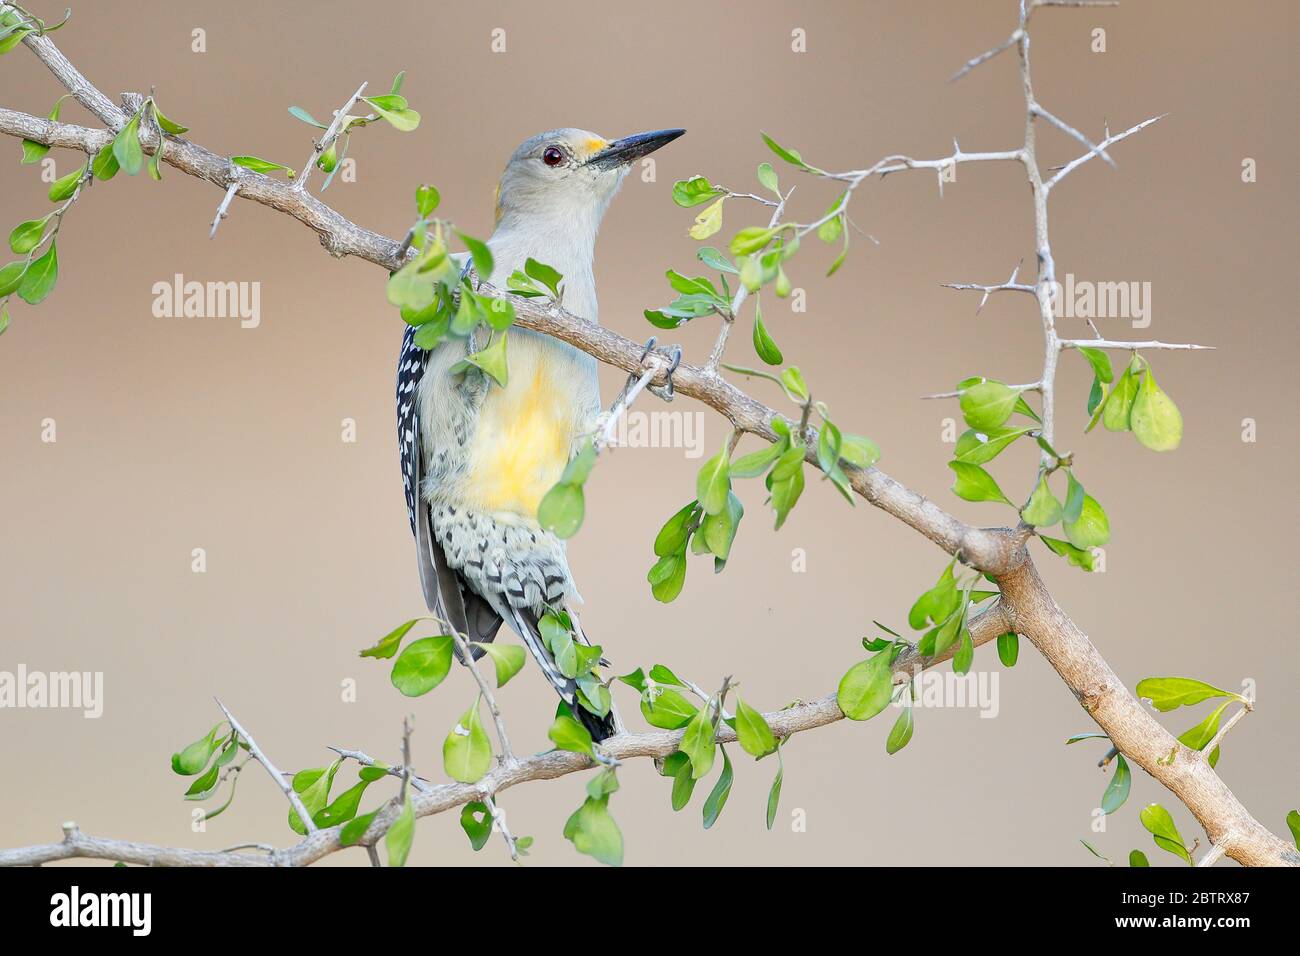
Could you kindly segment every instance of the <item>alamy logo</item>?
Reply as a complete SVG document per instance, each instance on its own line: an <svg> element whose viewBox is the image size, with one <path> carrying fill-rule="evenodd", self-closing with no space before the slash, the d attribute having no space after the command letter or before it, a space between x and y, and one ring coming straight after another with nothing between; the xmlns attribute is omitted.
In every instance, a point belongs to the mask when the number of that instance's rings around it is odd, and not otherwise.
<svg viewBox="0 0 1300 956"><path fill-rule="evenodd" d="M1053 313L1058 318L1104 319L1109 318L1129 319L1133 328L1147 328L1151 323L1151 281L1095 282L1075 279L1072 273L1066 273L1065 283L1052 282L1049 291Z"/></svg>
<svg viewBox="0 0 1300 956"><path fill-rule="evenodd" d="M103 672L29 672L24 664L19 664L16 672L0 671L0 708L16 708L82 709L84 718L98 719L103 713Z"/></svg>
<svg viewBox="0 0 1300 956"><path fill-rule="evenodd" d="M237 281L186 281L183 275L177 273L171 283L161 281L154 283L151 290L154 296L151 313L157 318L239 318L242 328L257 328L260 324L260 282Z"/></svg>
<svg viewBox="0 0 1300 956"><path fill-rule="evenodd" d="M50 925L56 927L131 927L134 936L149 936L151 929L151 893L81 893L77 885L73 885L68 893L56 893L51 898Z"/></svg>
<svg viewBox="0 0 1300 956"><path fill-rule="evenodd" d="M704 416L703 412L657 411L648 412L633 410L620 417L614 426L610 442L610 447L655 448L682 448L688 460L701 458L704 450Z"/></svg>
<svg viewBox="0 0 1300 956"><path fill-rule="evenodd" d="M978 710L981 718L996 718L1000 710L999 695L999 671L971 671L963 675L952 671L927 670L917 675L913 681L916 693L915 699L911 699L911 692L907 691L893 703L895 707L911 706L921 708L970 708Z"/></svg>

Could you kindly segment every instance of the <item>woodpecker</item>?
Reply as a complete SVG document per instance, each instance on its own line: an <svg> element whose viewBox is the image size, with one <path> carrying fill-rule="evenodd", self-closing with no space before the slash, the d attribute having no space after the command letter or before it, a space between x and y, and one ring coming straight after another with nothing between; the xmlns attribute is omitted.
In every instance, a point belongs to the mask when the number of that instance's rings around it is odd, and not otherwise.
<svg viewBox="0 0 1300 956"><path fill-rule="evenodd" d="M414 327L406 328L399 357L397 385L398 435L406 500L425 600L431 611L474 642L492 642L503 620L518 634L550 682L597 741L617 732L616 716L591 714L578 704L575 681L561 674L539 633L539 621L548 608L567 611L579 639L588 644L573 606L579 599L568 565L564 542L538 524L538 504L595 428L601 409L596 360L564 342L521 328L510 329L508 385L503 388L475 371L453 375L450 370L466 357L469 342L448 337L428 352L414 345ZM551 266L563 275L563 305L567 311L594 322L599 318L592 264L599 223L633 162L682 135L682 129L659 130L611 141L585 130L566 128L543 133L526 140L509 158L497 191L494 232L488 241L494 264L492 276L480 276L498 289L531 258Z"/></svg>

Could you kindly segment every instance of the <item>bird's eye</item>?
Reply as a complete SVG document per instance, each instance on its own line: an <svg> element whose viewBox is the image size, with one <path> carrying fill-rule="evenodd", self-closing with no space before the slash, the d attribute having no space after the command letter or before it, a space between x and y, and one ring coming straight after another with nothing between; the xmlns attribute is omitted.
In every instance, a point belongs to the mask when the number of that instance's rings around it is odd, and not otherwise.
<svg viewBox="0 0 1300 956"><path fill-rule="evenodd" d="M564 155L560 149L554 146L551 146L546 148L542 155L543 162L547 165L553 167L560 165L564 159Z"/></svg>

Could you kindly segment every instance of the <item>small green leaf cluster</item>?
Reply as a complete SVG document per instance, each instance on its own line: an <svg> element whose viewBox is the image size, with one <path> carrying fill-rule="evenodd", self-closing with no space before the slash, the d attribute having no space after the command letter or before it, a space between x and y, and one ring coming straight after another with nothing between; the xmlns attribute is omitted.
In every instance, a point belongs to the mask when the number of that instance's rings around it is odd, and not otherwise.
<svg viewBox="0 0 1300 956"><path fill-rule="evenodd" d="M554 659L557 668L564 677L575 680L577 687L577 704L593 715L603 718L609 714L612 704L612 696L607 682L602 679L599 671L603 648L599 645L590 645L578 639L570 616L565 610L548 609L538 622L542 640Z"/></svg>
<svg viewBox="0 0 1300 956"><path fill-rule="evenodd" d="M1154 451L1171 451L1181 444L1183 428L1182 416L1176 404L1158 385L1148 361L1135 352L1122 374L1115 380L1108 356L1099 349L1079 348L1080 352L1093 368L1094 378L1087 405L1090 420L1084 432L1090 432L1100 420L1109 431L1131 431L1141 444Z"/></svg>
<svg viewBox="0 0 1300 956"><path fill-rule="evenodd" d="M737 696L735 715L725 716L724 705L727 688L707 699L702 707L697 707L684 696L691 688L665 665L656 664L647 672L641 668L617 678L641 694L640 709L648 723L664 730L684 730L679 749L666 757L659 766L660 775L672 780L670 803L674 811L680 811L689 804L697 781L707 775L714 766L717 753L721 752L723 765L718 778L703 805L703 825L706 830L715 824L727 801L734 782L734 770L726 747L716 741L719 724L724 722L735 731L740 747L757 760L775 753L778 759L778 771L769 792L766 808L767 827L771 830L779 800L784 772L779 751L784 740L776 737L762 713Z"/></svg>
<svg viewBox="0 0 1300 956"><path fill-rule="evenodd" d="M399 309L402 319L417 329L414 340L419 349L432 349L449 336L467 342L467 357L450 368L451 375L482 374L502 388L508 384L507 332L515 320L514 306L508 299L477 293L468 270L470 264L481 282L489 279L495 264L487 243L457 230L447 221L431 217L441 199L436 189L426 185L416 190L417 220L409 232L409 244L416 254L388 277L387 300ZM463 244L468 254L465 268L460 268L448 245L453 234ZM558 285L559 274L529 259L529 268ZM530 295L518 286L517 278L512 275L512 291ZM480 347L480 329L488 335L488 341Z"/></svg>
<svg viewBox="0 0 1300 956"><path fill-rule="evenodd" d="M314 164L329 175L321 190L327 189L348 153L352 132L382 120L400 132L410 132L418 128L421 118L419 113L410 107L405 97L400 94L406 71L401 71L394 78L389 94L360 97L359 101L369 107L371 111L365 115L345 115L339 120L335 135L327 137L329 142L321 142ZM291 179L296 173L288 167L249 156L233 158L238 164L262 173L283 169ZM330 130L330 124L322 123L301 106L291 106L288 111L295 118L317 129Z"/></svg>

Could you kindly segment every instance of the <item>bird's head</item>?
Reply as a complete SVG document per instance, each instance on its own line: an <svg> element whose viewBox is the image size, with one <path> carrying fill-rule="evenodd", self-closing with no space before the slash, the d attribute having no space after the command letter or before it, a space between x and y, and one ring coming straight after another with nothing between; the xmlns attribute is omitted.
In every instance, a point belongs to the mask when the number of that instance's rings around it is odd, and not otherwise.
<svg viewBox="0 0 1300 956"><path fill-rule="evenodd" d="M684 134L684 129L668 129L638 134L611 141L586 130L567 128L542 133L527 140L517 148L507 164L497 191L496 222L517 217L525 221L549 221L597 224L633 162Z"/></svg>

